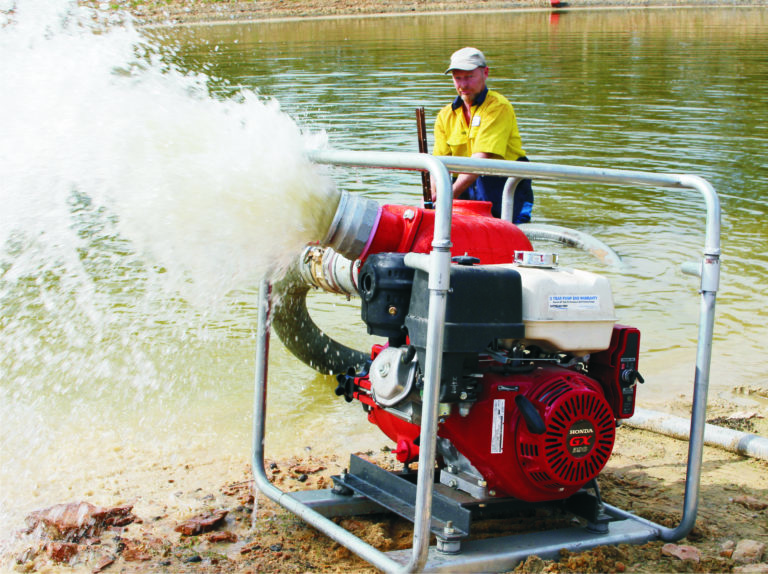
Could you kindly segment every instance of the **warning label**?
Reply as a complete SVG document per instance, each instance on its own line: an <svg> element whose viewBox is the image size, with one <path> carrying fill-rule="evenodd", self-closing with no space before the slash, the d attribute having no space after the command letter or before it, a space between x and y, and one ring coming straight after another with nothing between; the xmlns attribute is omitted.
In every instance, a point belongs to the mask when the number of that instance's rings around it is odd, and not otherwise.
<svg viewBox="0 0 768 574"><path fill-rule="evenodd" d="M491 454L499 454L503 452L504 417L505 405L505 399L494 399L493 408L491 446Z"/></svg>
<svg viewBox="0 0 768 574"><path fill-rule="evenodd" d="M595 310L600 308L600 299L598 295L591 295L586 294L582 295L549 295L549 310Z"/></svg>

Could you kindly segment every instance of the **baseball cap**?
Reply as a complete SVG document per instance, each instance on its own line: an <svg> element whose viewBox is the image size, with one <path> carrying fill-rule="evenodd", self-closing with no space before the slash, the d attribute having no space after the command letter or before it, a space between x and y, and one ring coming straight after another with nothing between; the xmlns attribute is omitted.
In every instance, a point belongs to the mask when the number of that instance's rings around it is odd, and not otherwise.
<svg viewBox="0 0 768 574"><path fill-rule="evenodd" d="M471 47L465 47L453 53L450 60L450 64L448 68L445 72L446 75L454 70L470 71L480 67L486 67L486 62L484 54L478 49Z"/></svg>

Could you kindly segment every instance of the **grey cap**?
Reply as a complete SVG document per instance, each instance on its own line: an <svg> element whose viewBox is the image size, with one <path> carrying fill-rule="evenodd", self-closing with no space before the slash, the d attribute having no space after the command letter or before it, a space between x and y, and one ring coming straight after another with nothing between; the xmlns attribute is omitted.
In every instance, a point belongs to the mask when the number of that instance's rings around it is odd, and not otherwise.
<svg viewBox="0 0 768 574"><path fill-rule="evenodd" d="M484 54L478 49L471 47L466 47L457 51L452 54L449 67L445 72L446 75L454 70L470 71L480 67L486 67L486 62Z"/></svg>

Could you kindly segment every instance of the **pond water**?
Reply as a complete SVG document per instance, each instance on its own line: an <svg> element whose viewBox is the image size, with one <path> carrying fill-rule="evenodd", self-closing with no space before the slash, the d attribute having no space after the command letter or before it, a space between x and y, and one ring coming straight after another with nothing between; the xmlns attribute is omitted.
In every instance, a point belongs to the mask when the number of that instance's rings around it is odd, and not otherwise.
<svg viewBox="0 0 768 574"><path fill-rule="evenodd" d="M768 96L760 80L768 73L766 9L576 11L558 14L544 11L327 20L312 22L190 27L174 35L180 65L221 78L212 91L226 94L237 88L253 89L276 99L303 127L326 130L332 146L345 149L407 151L416 150L414 107L424 105L429 123L454 94L450 79L441 74L451 50L467 44L483 48L491 66L490 86L506 95L515 106L525 149L531 161L700 175L711 182L721 197L723 212L723 276L718 301L712 383L715 392L760 382L760 353L765 336L767 260L765 249L768 201L762 192L768 182L768 129L761 120L768 107ZM697 281L680 273L680 262L699 259L703 244L703 202L695 192L538 181L535 221L579 228L604 240L622 255L628 268L620 273L601 269L579 253L563 252L566 261L611 274L622 321L638 326L643 332L644 370L650 375L645 400L661 404L690 387L698 316ZM336 176L340 186L386 202L417 203L420 191L417 175L361 171ZM343 322L334 326L343 333L350 328Z"/></svg>
<svg viewBox="0 0 768 574"><path fill-rule="evenodd" d="M762 383L761 357L768 330L767 186L768 182L768 91L768 9L689 9L508 12L235 24L94 34L75 30L29 36L24 13L0 30L4 65L25 61L16 89L3 90L3 108L15 111L3 120L3 202L12 206L2 217L0 372L0 523L11 528L32 508L65 500L129 495L142 488L120 474L131 468L168 472L189 460L249 459L257 276L280 254L316 234L331 194L303 160L303 149L317 144L296 125L341 149L416 151L414 107L424 105L429 123L454 94L450 79L442 74L451 51L468 44L484 49L491 68L490 85L513 101L527 154L531 161L701 175L719 191L723 209L723 265L716 320L710 397L731 396L733 388ZM703 245L704 203L694 192L536 181L535 221L573 227L597 236L623 255L625 270L606 269L582 253L558 247L563 262L610 276L620 321L642 331L640 406L660 408L689 392L693 378L698 316L697 280L680 273L680 262L699 259ZM267 452L278 457L309 447L320 452L376 448L384 442L359 409L333 396L334 382L299 363L273 338ZM418 205L421 191L417 173L334 169L336 186L385 202ZM325 330L343 342L364 348L370 344L355 302L316 293L309 298L313 316ZM286 116L251 96L254 91L278 102Z"/></svg>

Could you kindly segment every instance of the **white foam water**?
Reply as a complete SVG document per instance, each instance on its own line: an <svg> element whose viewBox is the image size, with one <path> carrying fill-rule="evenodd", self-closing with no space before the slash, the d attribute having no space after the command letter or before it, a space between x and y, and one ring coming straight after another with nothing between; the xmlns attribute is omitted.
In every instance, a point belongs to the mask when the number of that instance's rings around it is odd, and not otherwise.
<svg viewBox="0 0 768 574"><path fill-rule="evenodd" d="M76 2L27 0L0 3L0 264L0 540L32 503L46 501L46 488L63 480L62 469L77 465L96 467L121 439L117 418L153 428L152 436L161 437L177 419L154 413L184 410L157 407L183 383L186 392L213 392L194 370L173 370L195 352L212 352L205 344L233 327L227 309L244 301L266 271L286 266L306 243L323 237L339 200L332 182L306 158L307 150L324 144L324 136L303 131L274 101L249 91L225 99L210 96L208 76L178 70L168 49L152 44L125 14L104 13L80 6ZM82 437L98 435L91 443Z"/></svg>

